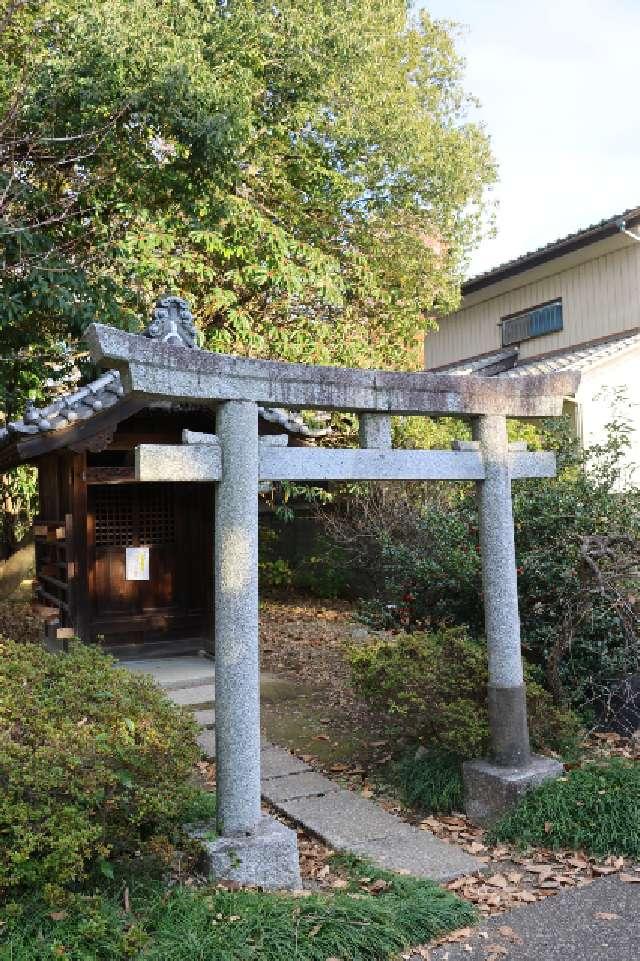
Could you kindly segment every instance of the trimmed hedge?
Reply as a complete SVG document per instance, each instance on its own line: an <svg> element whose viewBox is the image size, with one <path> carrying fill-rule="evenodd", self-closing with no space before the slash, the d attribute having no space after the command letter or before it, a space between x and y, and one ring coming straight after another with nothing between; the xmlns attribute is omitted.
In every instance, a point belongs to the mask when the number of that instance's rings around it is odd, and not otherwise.
<svg viewBox="0 0 640 961"><path fill-rule="evenodd" d="M83 878L96 866L111 875L110 858L139 852L170 828L193 793L188 781L198 756L195 721L185 712L173 705L150 680L116 667L114 661L95 647L76 645L68 655L51 655L35 644L18 644L0 637L0 890L18 886L27 888L62 887Z"/></svg>
<svg viewBox="0 0 640 961"><path fill-rule="evenodd" d="M470 638L464 628L452 628L426 633L401 634L353 646L348 651L355 691L373 708L387 717L391 724L412 740L463 757L475 756L486 752L489 740L487 705L487 656L484 642ZM579 731L579 722L574 712L554 706L552 696L537 682L533 668L525 666L529 719L532 742L535 748L548 747L561 750L573 742Z"/></svg>
<svg viewBox="0 0 640 961"><path fill-rule="evenodd" d="M536 790L526 795L519 804L492 827L490 837L494 841L515 843L520 846L541 845L547 848L567 848L583 850L594 856L620 855L636 858L640 857L640 764L614 757L606 762L590 762L558 779L546 783Z"/></svg>

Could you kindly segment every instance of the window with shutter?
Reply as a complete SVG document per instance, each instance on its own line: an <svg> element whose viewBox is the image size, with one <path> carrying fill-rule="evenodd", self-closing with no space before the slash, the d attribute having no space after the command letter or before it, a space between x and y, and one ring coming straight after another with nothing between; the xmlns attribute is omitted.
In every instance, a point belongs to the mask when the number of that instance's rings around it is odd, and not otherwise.
<svg viewBox="0 0 640 961"><path fill-rule="evenodd" d="M562 299L551 302L501 319L502 337L502 346L509 346L525 340L563 330L563 320Z"/></svg>

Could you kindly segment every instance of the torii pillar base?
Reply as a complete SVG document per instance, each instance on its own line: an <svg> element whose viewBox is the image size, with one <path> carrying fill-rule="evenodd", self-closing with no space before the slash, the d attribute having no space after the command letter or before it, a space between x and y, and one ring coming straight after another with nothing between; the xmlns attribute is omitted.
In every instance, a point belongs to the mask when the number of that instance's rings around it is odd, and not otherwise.
<svg viewBox="0 0 640 961"><path fill-rule="evenodd" d="M559 777L563 771L562 763L547 756L531 755L524 765L516 767L501 766L488 759L469 760L463 763L463 772L465 807L466 815L473 824L484 827L490 826L519 801L525 793L540 786L545 781Z"/></svg>
<svg viewBox="0 0 640 961"><path fill-rule="evenodd" d="M298 890L302 888L296 832L272 817L264 814L251 832L234 836L226 836L208 840L206 830L192 831L191 836L201 841L206 856L211 880L230 881L245 886L253 886L271 890Z"/></svg>

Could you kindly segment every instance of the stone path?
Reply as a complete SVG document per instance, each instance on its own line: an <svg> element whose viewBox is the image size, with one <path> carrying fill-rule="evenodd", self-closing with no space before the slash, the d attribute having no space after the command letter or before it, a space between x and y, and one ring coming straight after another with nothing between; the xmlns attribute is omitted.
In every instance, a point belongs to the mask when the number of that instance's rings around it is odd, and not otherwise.
<svg viewBox="0 0 640 961"><path fill-rule="evenodd" d="M333 781L319 774L284 749L263 741L261 758L262 774L262 797L274 807L336 850L347 850L365 857L390 870L401 871L443 882L484 869L484 865L457 847L440 840L428 831L416 829L383 809L375 802L342 788ZM194 707L195 716L202 729L197 741L206 757L215 759L215 712L213 708L212 662L205 658L168 658L124 663L130 670L151 674L177 704ZM264 677L262 687L279 683L276 677Z"/></svg>
<svg viewBox="0 0 640 961"><path fill-rule="evenodd" d="M414 828L383 809L375 802L343 788L331 780L319 774L284 749L263 741L261 756L262 779L261 790L263 798L274 807L336 850L346 850L370 859L381 867L443 882L483 869L484 865L457 847L442 841L429 832ZM201 731L198 742L206 757L215 759L215 730L211 729Z"/></svg>
<svg viewBox="0 0 640 961"><path fill-rule="evenodd" d="M619 961L636 961L640 956L640 886L610 876L481 922L463 942L446 944L432 950L431 961ZM455 846L443 842L427 831L417 830L381 808L377 803L344 789L280 747L262 741L262 795L271 805L337 850L348 850L366 857L383 867L444 882L482 869L486 867ZM166 658L155 661L128 662L124 665L135 671L151 674L176 703L192 707L201 730L198 741L206 757L215 758L215 712L213 707L212 662L205 658ZM262 690L283 683L274 675L263 676Z"/></svg>
<svg viewBox="0 0 640 961"><path fill-rule="evenodd" d="M565 891L541 901L492 918L478 926L471 937L461 943L444 945L432 951L432 961L512 961L636 961L640 955L640 884L631 884L614 877L596 880L584 887Z"/></svg>

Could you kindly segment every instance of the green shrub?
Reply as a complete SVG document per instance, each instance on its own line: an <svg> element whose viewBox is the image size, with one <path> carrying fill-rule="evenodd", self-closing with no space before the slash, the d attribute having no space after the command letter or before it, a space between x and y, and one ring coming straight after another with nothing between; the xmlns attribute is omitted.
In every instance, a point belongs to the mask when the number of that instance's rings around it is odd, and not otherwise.
<svg viewBox="0 0 640 961"><path fill-rule="evenodd" d="M198 756L195 721L166 698L150 680L115 667L112 660L95 647L76 645L67 656L49 654L39 646L0 640L0 889L16 886L68 885L98 866L110 874L109 859L138 851L155 835L170 827L193 792L186 783Z"/></svg>
<svg viewBox="0 0 640 961"><path fill-rule="evenodd" d="M321 527L313 513L299 514L290 509L290 516L284 517L278 514L268 521L264 518L260 526L259 555L260 583L263 588L279 590L291 588L324 598L334 598L348 595L348 587L336 549L322 534Z"/></svg>
<svg viewBox="0 0 640 961"><path fill-rule="evenodd" d="M558 451L559 471L557 478L516 481L512 488L523 652L528 660L540 668L539 681L552 692L556 703L569 703L590 718L605 707L613 681L640 670L639 584L640 554L640 488L623 486L623 462L630 439L625 424L612 420L607 443L579 455L563 428L547 428L543 445ZM357 569L365 569L372 583L362 606L362 619L375 627L417 631L438 629L442 624L466 626L473 637L480 637L484 630L477 508L471 484L444 491L436 486L381 490L373 486L360 494L330 528L344 558Z"/></svg>
<svg viewBox="0 0 640 961"><path fill-rule="evenodd" d="M433 747L464 757L486 753L489 737L486 697L488 680L486 647L481 641L470 638L464 628L452 628L428 633L401 634L351 646L348 654L355 691L369 704L405 735ZM526 672L531 736L534 746L560 747L576 735L579 727L577 719L572 712L555 707L550 696L534 678L534 672L529 667Z"/></svg>
<svg viewBox="0 0 640 961"><path fill-rule="evenodd" d="M186 793L183 804L179 810L177 816L179 820L182 824L187 824L204 821L215 821L217 806L216 793L198 788L193 788L190 793Z"/></svg>
<svg viewBox="0 0 640 961"><path fill-rule="evenodd" d="M259 565L260 585L264 588L285 588L293 586L293 572L288 562L281 558L273 560L260 560Z"/></svg>
<svg viewBox="0 0 640 961"><path fill-rule="evenodd" d="M397 782L403 802L409 806L427 813L447 814L463 809L463 783L460 757L439 751L409 753L394 767L394 777Z"/></svg>
<svg viewBox="0 0 640 961"><path fill-rule="evenodd" d="M640 765L620 759L611 759L605 763L592 762L570 772L558 780L548 782L529 794L510 812L505 815L490 831L491 840L516 843L521 846L540 845L546 847L584 850L595 856L622 855L634 858L640 857Z"/></svg>

